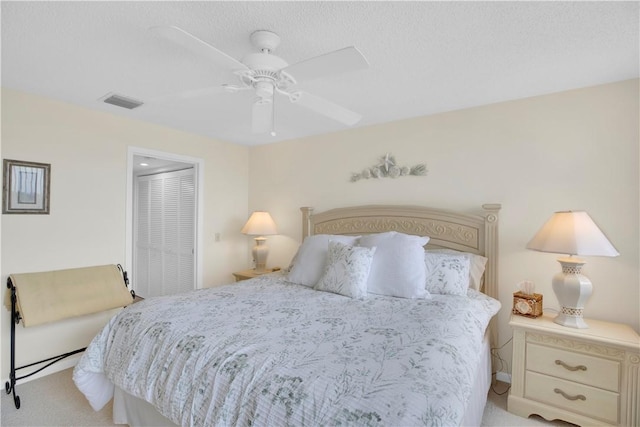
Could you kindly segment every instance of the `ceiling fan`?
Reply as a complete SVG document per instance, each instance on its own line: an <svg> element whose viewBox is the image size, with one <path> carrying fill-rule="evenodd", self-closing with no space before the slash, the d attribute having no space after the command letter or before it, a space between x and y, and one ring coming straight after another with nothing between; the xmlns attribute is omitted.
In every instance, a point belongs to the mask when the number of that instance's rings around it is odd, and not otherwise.
<svg viewBox="0 0 640 427"><path fill-rule="evenodd" d="M368 68L368 62L359 50L352 46L307 59L291 65L272 53L280 43L280 37L274 32L263 30L253 32L250 36L251 43L257 48L259 52L249 53L239 61L191 34L175 26L156 26L149 29L155 33L187 48L236 74L237 82L208 88L198 89L181 93L180 98L190 98L212 94L222 91L233 92L245 90L254 90L256 96L252 108L252 132L257 133L269 133L275 136L274 121L274 97L276 93L283 95L292 103L304 107L349 126L356 124L363 117L359 114L325 99L306 92L295 90L294 86L298 83L325 77L330 75Z"/></svg>

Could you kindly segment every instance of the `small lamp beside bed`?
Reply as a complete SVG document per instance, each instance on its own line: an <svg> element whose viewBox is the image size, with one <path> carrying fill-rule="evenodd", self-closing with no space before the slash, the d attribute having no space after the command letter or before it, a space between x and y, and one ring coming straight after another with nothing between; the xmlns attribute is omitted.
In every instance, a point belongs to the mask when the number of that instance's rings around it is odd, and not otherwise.
<svg viewBox="0 0 640 427"><path fill-rule="evenodd" d="M583 318L584 305L592 293L592 285L589 279L580 273L585 261L579 258L574 258L573 255L597 256L605 256L614 257L620 255L617 251L585 211L566 211L555 213L536 234L527 245L527 249L543 252L548 252L570 255L558 259L563 271L553 277L552 285L555 294L561 306L561 311L553 321L563 326L577 328L589 328Z"/></svg>
<svg viewBox="0 0 640 427"><path fill-rule="evenodd" d="M258 236L254 238L256 244L253 248L252 253L256 272L266 272L266 262L268 255L268 248L265 243L267 239L263 236L277 234L277 229L275 223L269 213L264 211L254 211L240 232L247 235Z"/></svg>

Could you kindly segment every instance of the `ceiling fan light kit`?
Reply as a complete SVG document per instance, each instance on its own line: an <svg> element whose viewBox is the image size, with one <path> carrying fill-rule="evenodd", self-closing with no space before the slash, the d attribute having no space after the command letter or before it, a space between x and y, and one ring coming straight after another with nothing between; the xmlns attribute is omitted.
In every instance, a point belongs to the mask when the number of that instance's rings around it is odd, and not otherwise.
<svg viewBox="0 0 640 427"><path fill-rule="evenodd" d="M268 81L263 80L259 80L255 82L254 87L256 91L256 95L264 101L271 103L271 99L272 99L274 91L274 87L273 83Z"/></svg>
<svg viewBox="0 0 640 427"><path fill-rule="evenodd" d="M150 29L161 36L185 47L197 54L209 58L214 62L229 69L238 76L239 84L224 84L219 87L224 91L234 93L243 90L254 89L256 96L252 109L252 132L257 133L269 133L274 136L274 97L277 92L287 97L290 102L352 127L362 119L361 115L321 97L293 89L295 85L301 82L325 77L330 75L368 68L368 61L356 47L348 47L308 59L292 65L272 53L279 46L281 39L276 33L265 30L254 31L250 36L251 43L258 51L246 55L239 61L187 32L175 26L159 26ZM191 98L213 94L211 87L198 90L191 90L179 97L183 98Z"/></svg>

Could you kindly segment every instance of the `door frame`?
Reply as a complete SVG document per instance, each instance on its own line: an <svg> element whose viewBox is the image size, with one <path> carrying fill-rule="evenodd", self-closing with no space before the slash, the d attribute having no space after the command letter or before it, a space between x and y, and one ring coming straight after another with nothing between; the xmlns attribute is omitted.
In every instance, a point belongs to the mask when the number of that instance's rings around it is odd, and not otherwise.
<svg viewBox="0 0 640 427"><path fill-rule="evenodd" d="M133 173L134 161L134 156L143 156L192 164L194 168L196 204L195 235L195 254L194 258L195 262L195 289L202 289L203 251L203 219L204 217L203 208L204 159L182 155L139 147L129 146L127 154L126 199L126 215L125 219L126 227L125 268L133 273L134 230L133 213L135 204L134 195L134 185L135 185ZM135 282L135 276L131 278Z"/></svg>

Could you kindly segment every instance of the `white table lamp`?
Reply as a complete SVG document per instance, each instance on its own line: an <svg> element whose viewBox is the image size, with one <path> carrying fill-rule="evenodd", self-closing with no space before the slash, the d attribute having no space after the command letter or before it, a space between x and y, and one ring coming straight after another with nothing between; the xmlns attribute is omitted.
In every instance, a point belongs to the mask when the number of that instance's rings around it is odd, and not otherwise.
<svg viewBox="0 0 640 427"><path fill-rule="evenodd" d="M241 231L243 234L255 236L255 245L253 248L252 253L256 272L264 272L266 269L266 262L268 255L268 248L265 243L267 239L263 236L277 234L276 225L268 212L260 211L254 211Z"/></svg>
<svg viewBox="0 0 640 427"><path fill-rule="evenodd" d="M538 251L565 254L570 256L557 259L562 267L562 272L555 275L552 282L554 292L561 306L561 312L555 317L554 322L564 326L576 328L589 328L583 318L584 305L592 293L592 285L589 279L581 273L582 266L586 263L583 259L576 258L572 255L599 256L619 256L618 252L586 212L582 211L568 211L566 212L557 212L547 221L526 246L529 249Z"/></svg>

